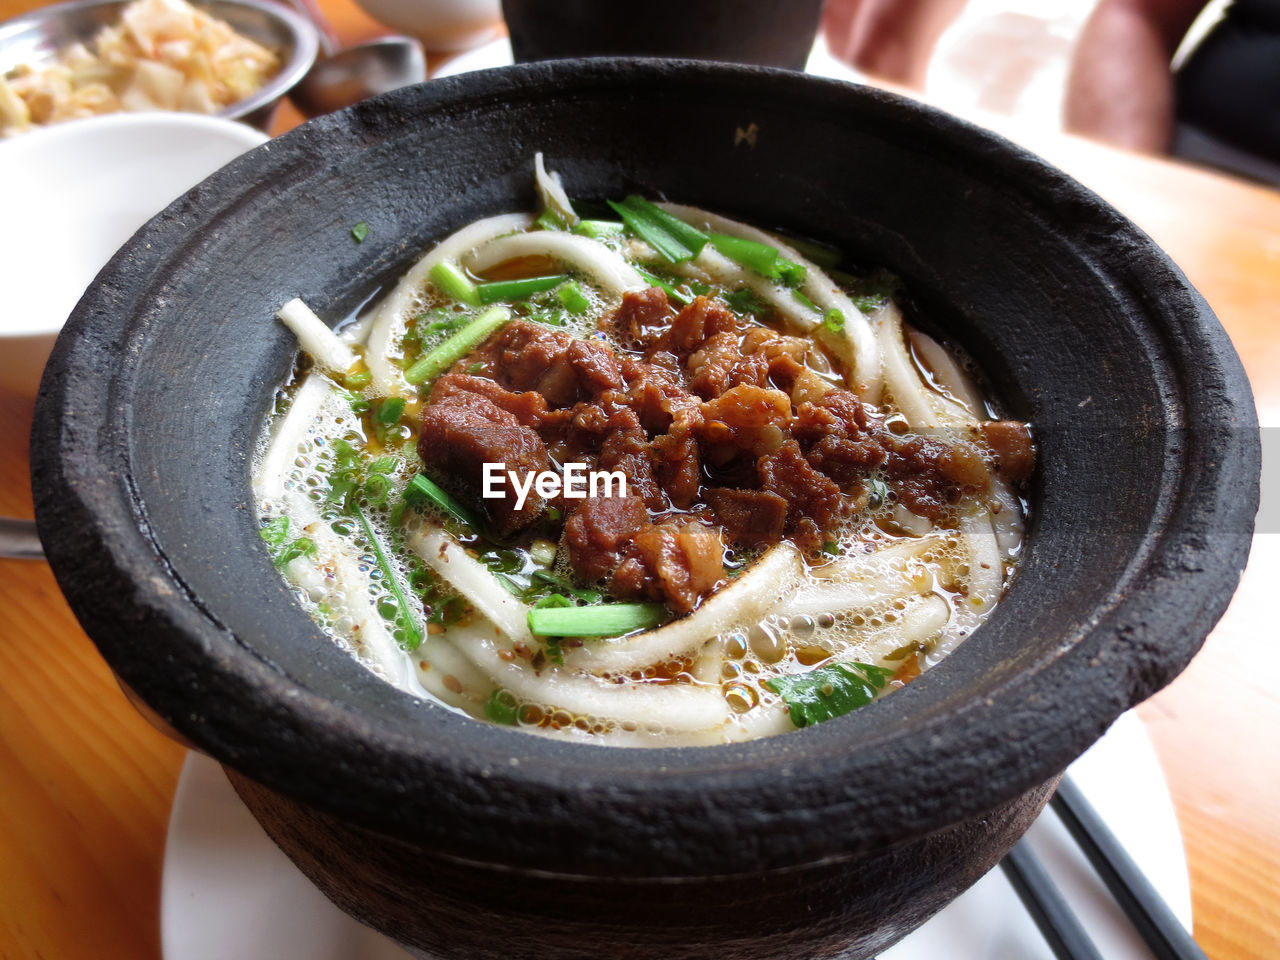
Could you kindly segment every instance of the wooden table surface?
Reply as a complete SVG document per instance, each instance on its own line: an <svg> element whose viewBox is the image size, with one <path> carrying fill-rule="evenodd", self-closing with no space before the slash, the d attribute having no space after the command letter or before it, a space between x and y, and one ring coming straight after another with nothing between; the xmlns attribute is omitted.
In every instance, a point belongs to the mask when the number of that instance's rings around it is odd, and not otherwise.
<svg viewBox="0 0 1280 960"><path fill-rule="evenodd" d="M65 604L48 569L43 563L0 560L0 960L155 959L159 957L159 887L168 813L184 751L149 727L131 708ZM1197 937L1212 960L1272 960L1280 956L1280 642L1272 609L1280 565L1280 520L1275 531L1256 538L1254 559L1229 612L1185 674L1139 709L1164 765L1187 847ZM1245 361L1265 424L1280 427L1280 194L1171 163L1133 156L1064 137L1031 144L1130 215L1172 255L1217 312ZM31 516L25 447L32 400L0 393L0 515ZM349 0L321 0L343 38L357 41L380 32ZM0 21L38 5L30 0L0 0ZM285 108L276 120L277 133L299 120Z"/></svg>

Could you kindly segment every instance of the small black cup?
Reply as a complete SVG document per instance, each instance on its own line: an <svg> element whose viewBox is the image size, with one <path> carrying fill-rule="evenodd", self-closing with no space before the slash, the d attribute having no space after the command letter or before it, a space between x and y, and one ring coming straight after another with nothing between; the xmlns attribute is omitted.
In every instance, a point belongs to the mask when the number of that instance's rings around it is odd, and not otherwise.
<svg viewBox="0 0 1280 960"><path fill-rule="evenodd" d="M591 56L669 57L755 64L802 70L817 33L824 0L648 0L639 6L604 0L502 0L516 62Z"/></svg>

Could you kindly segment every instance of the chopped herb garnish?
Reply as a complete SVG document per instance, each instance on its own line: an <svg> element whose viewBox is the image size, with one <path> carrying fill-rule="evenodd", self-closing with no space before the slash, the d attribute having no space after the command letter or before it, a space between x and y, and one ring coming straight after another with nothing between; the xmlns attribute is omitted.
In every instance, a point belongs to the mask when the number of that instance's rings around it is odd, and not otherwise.
<svg viewBox="0 0 1280 960"><path fill-rule="evenodd" d="M789 709L789 715L795 727L804 727L842 715L870 703L893 675L895 671L869 664L852 662L834 664L796 675L784 675L767 680L764 685L782 697Z"/></svg>
<svg viewBox="0 0 1280 960"><path fill-rule="evenodd" d="M290 524L288 516L280 516L271 520L259 530L260 538L269 544L278 546L284 543L288 536Z"/></svg>
<svg viewBox="0 0 1280 960"><path fill-rule="evenodd" d="M792 292L793 299L807 309L818 313L819 308L806 296L798 289L793 289Z"/></svg>
<svg viewBox="0 0 1280 960"><path fill-rule="evenodd" d="M877 310L881 307L888 301L888 297L872 294L850 298L861 313L871 313Z"/></svg>
<svg viewBox="0 0 1280 960"><path fill-rule="evenodd" d="M379 405L375 418L379 423L390 426L398 423L405 407L406 401L401 397L393 397L382 401Z"/></svg>
<svg viewBox="0 0 1280 960"><path fill-rule="evenodd" d="M362 243L367 237L369 233L369 227L365 222L361 221L356 224L351 230L351 235L356 243Z"/></svg>
<svg viewBox="0 0 1280 960"><path fill-rule="evenodd" d="M390 490L390 482L386 476L381 474L373 474L365 480L364 491L365 497L369 504L375 506L381 506L385 504Z"/></svg>
<svg viewBox="0 0 1280 960"><path fill-rule="evenodd" d="M482 372L484 368L484 364L480 362L475 362L467 366L466 371L469 375L476 375Z"/></svg>
<svg viewBox="0 0 1280 960"><path fill-rule="evenodd" d="M740 313L749 313L759 316L769 313L773 308L762 302L750 288L744 287L725 295L724 299L731 308Z"/></svg>
<svg viewBox="0 0 1280 960"><path fill-rule="evenodd" d="M433 504L474 530L479 530L479 525L473 515L453 497L423 474L418 474L410 482L404 492L405 501L415 503L425 500Z"/></svg>
<svg viewBox="0 0 1280 960"><path fill-rule="evenodd" d="M576 587L566 578L544 570L538 570L533 572L531 579L536 582L540 582L573 595L587 604L599 604L605 595L597 590Z"/></svg>
<svg viewBox="0 0 1280 960"><path fill-rule="evenodd" d="M667 294L668 298L681 304L686 305L692 302L692 298L683 293L676 287L668 281L641 267L637 266L635 268L642 277L653 286L659 287Z"/></svg>
<svg viewBox="0 0 1280 960"><path fill-rule="evenodd" d="M840 548L838 542L832 541L827 541L822 546L822 552L827 555L836 556L840 555Z"/></svg>
<svg viewBox="0 0 1280 960"><path fill-rule="evenodd" d="M492 722L505 725L516 725L519 703L512 692L500 688L493 690L485 705L485 717Z"/></svg>
<svg viewBox="0 0 1280 960"><path fill-rule="evenodd" d="M357 369L343 375L342 380L344 386L349 389L360 389L368 385L372 379L372 375L368 369Z"/></svg>
<svg viewBox="0 0 1280 960"><path fill-rule="evenodd" d="M615 636L639 629L646 629L660 624L665 618L665 608L659 603L618 603L579 607L548 607L531 609L528 614L529 629L535 634L545 636Z"/></svg>
<svg viewBox="0 0 1280 960"><path fill-rule="evenodd" d="M465 275L461 268L451 261L443 260L433 266L429 274L429 279L441 292L454 299L471 306L478 306L482 305L475 283Z"/></svg>
<svg viewBox="0 0 1280 960"><path fill-rule="evenodd" d="M888 486L884 481L877 478L874 478L867 481L868 493L868 506L872 508L877 508L883 505L890 497L890 491Z"/></svg>
<svg viewBox="0 0 1280 960"><path fill-rule="evenodd" d="M844 329L845 321L845 317L843 312L836 308L829 308L824 315L823 323L827 330L833 333L839 333Z"/></svg>
<svg viewBox="0 0 1280 960"><path fill-rule="evenodd" d="M372 527L358 506L353 506L354 513L362 527L382 575L394 599L394 604L384 603L379 604L379 609L393 625L393 636L404 649L411 651L415 649L421 644L422 636L394 571L387 559L382 545ZM394 606L394 610L383 610L384 606Z"/></svg>
<svg viewBox="0 0 1280 960"><path fill-rule="evenodd" d="M778 279L789 287L797 288L803 284L807 277L807 268L801 264L779 257L776 262L776 271Z"/></svg>
<svg viewBox="0 0 1280 960"><path fill-rule="evenodd" d="M566 224L562 215L557 211L551 208L546 208L534 222L536 226L544 230L550 230L561 231L565 230Z"/></svg>
<svg viewBox="0 0 1280 960"><path fill-rule="evenodd" d="M438 308L429 312L417 315L414 319L415 324L421 324L425 321L430 321L419 333L418 340L440 333L452 331L465 324L472 318L466 314L454 314L450 311L442 308Z"/></svg>
<svg viewBox="0 0 1280 960"><path fill-rule="evenodd" d="M385 456L379 458L369 465L368 470L370 474L389 474L395 471L399 463L398 457L390 456Z"/></svg>
<svg viewBox="0 0 1280 960"><path fill-rule="evenodd" d="M554 288L569 278L563 274L532 277L513 280L498 281L480 284L476 289L480 302L484 304L523 299L533 294Z"/></svg>
<svg viewBox="0 0 1280 960"><path fill-rule="evenodd" d="M559 301L571 314L578 315L584 313L590 309L591 303L575 281L569 281L556 291L556 296Z"/></svg>
<svg viewBox="0 0 1280 960"><path fill-rule="evenodd" d="M418 360L405 373L405 379L412 384L422 384L432 380L454 363L461 359L510 320L512 314L504 307L494 307L473 320Z"/></svg>

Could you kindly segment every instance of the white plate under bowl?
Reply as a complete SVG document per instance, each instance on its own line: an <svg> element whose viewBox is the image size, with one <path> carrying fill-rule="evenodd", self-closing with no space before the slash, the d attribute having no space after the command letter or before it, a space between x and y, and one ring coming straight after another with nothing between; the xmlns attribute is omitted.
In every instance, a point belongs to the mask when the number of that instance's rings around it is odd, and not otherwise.
<svg viewBox="0 0 1280 960"><path fill-rule="evenodd" d="M216 763L191 752L185 764L172 808L163 875L161 915L163 960L410 960L400 947L338 911L278 850L239 800ZM1184 852L1171 800L1153 749L1137 716L1128 713L1070 769L1072 776L1186 927L1191 923L1190 889ZM994 870L935 917L879 958L883 960L1050 960L1054 957L1000 870ZM1151 960L1151 955L1053 814L1046 811L1027 835L1107 960Z"/></svg>
<svg viewBox="0 0 1280 960"><path fill-rule="evenodd" d="M159 112L115 115L72 121L0 141L0 206L5 218L0 240L0 388L33 395L55 337L92 278L134 232L179 195L240 154L268 140L264 134L236 121L198 115Z"/></svg>

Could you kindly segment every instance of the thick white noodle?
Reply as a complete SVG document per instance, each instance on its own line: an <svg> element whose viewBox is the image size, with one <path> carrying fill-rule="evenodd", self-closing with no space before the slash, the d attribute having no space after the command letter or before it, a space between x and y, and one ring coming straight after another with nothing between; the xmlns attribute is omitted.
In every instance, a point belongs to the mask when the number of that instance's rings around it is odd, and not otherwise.
<svg viewBox="0 0 1280 960"><path fill-rule="evenodd" d="M803 563L799 552L792 544L785 542L770 549L734 581L714 593L694 612L665 626L629 637L591 641L564 651L565 666L595 673L623 674L692 653L717 636L735 627L756 623L773 607L797 587L803 575Z"/></svg>
<svg viewBox="0 0 1280 960"><path fill-rule="evenodd" d="M960 521L960 531L965 542L969 559L969 573L967 580L969 603L979 612L987 610L997 602L1003 590L1003 566L999 549L989 516L985 511L963 516Z"/></svg>
<svg viewBox="0 0 1280 960"><path fill-rule="evenodd" d="M704 225L712 231L751 240L775 247L782 256L805 267L806 277L799 290L824 313L829 309L838 309L846 320L840 334L834 334L823 325L814 332L850 369L848 386L867 402L878 403L882 379L882 363L873 330L867 318L831 278L798 251L775 236L757 228L698 208L677 204L661 203L664 210L696 226ZM763 295L766 288L774 288L768 299L781 311L786 304L785 314L806 331L817 327L822 318L800 305L787 288L742 270L754 291Z"/></svg>
<svg viewBox="0 0 1280 960"><path fill-rule="evenodd" d="M521 660L507 661L500 654L508 646L494 637L478 623L451 626L449 636L462 652L497 684L521 700L553 708L560 707L577 716L640 724L653 724L677 731L697 731L719 726L729 718L730 710L718 689L683 685L666 685L639 683L616 683L594 677L577 674L556 666L545 666L539 673Z"/></svg>
<svg viewBox="0 0 1280 960"><path fill-rule="evenodd" d="M922 644L932 639L944 630L950 617L950 610L946 601L936 594L923 597L908 606L896 621L887 624L866 638L867 648L875 651L874 656L881 658L906 645Z"/></svg>
<svg viewBox="0 0 1280 960"><path fill-rule="evenodd" d="M544 207L554 210L571 226L577 223L579 219L563 186L560 174L546 171L542 152L536 152L535 157L535 183Z"/></svg>
<svg viewBox="0 0 1280 960"><path fill-rule="evenodd" d="M359 656L381 676L402 689L414 693L414 685L410 679L409 663L399 645L389 633L370 593L370 580L359 568L359 561L350 554L346 544L321 517L312 502L299 492L287 491L283 499L283 504L294 528L303 530L316 546L316 556L304 562L309 569L330 572L346 614L354 623L350 639ZM331 594L335 591L331 585L326 592Z"/></svg>
<svg viewBox="0 0 1280 960"><path fill-rule="evenodd" d="M481 246L463 260L464 265L478 274L510 259L532 256L547 256L580 270L595 281L606 299L617 300L626 292L647 288L648 284L623 258L603 244L591 238L552 230L513 234L495 239Z"/></svg>
<svg viewBox="0 0 1280 960"><path fill-rule="evenodd" d="M277 316L294 334L298 341L300 349L310 355L317 366L336 375L342 375L357 362L357 356L348 344L344 342L299 298L294 298L283 305L277 312Z"/></svg>
<svg viewBox="0 0 1280 960"><path fill-rule="evenodd" d="M993 501L999 505L999 510L992 510L991 518L997 542L1003 556L1012 556L1023 540L1024 528L1021 505L1008 486L998 475L993 474L991 494Z"/></svg>
<svg viewBox="0 0 1280 960"><path fill-rule="evenodd" d="M914 431L952 429L973 424L974 418L962 405L943 396L925 384L906 348L901 314L896 304L890 301L875 315L878 324L877 337L883 358L885 382L895 403Z"/></svg>
<svg viewBox="0 0 1280 960"><path fill-rule="evenodd" d="M484 617L512 642L519 641L532 644L533 640L527 621L529 607L502 588L491 572L481 563L473 558L445 531L437 527L429 527L409 535L408 544L430 568L450 584ZM454 628L450 628L449 637L454 636Z"/></svg>
<svg viewBox="0 0 1280 960"><path fill-rule="evenodd" d="M334 388L332 384L319 374L308 374L298 388L287 412L278 422L272 438L258 464L253 480L253 487L259 499L276 499L284 494L284 483L292 461L298 456L302 442L311 429Z"/></svg>
<svg viewBox="0 0 1280 960"><path fill-rule="evenodd" d="M949 352L929 335L913 330L909 336L915 350L932 372L935 383L957 403L973 421L985 419L985 405L976 390L971 379L959 366Z"/></svg>
<svg viewBox="0 0 1280 960"><path fill-rule="evenodd" d="M416 395L416 389L404 381L402 371L390 361L398 341L404 334L407 321L414 312L419 299L428 282L428 275L435 265L446 260L457 261L477 246L502 235L527 228L534 218L528 213L514 213L487 218L465 226L440 242L410 268L379 306L368 340L366 359L372 378L371 389L376 396L403 396L409 399Z"/></svg>

